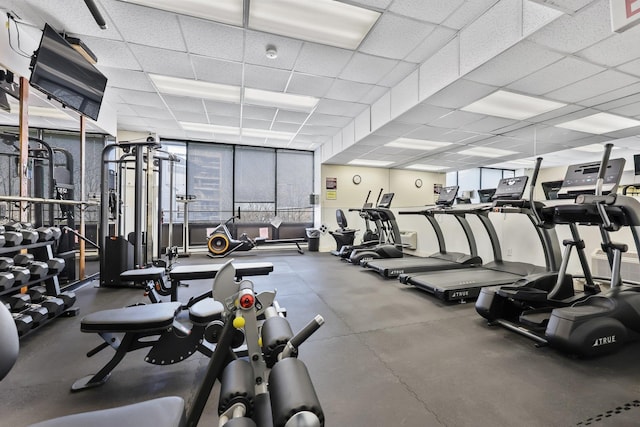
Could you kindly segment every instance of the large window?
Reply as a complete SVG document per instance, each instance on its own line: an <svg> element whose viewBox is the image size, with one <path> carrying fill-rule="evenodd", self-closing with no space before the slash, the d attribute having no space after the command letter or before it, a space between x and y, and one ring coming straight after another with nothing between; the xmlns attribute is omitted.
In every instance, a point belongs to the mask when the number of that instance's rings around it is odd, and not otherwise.
<svg viewBox="0 0 640 427"><path fill-rule="evenodd" d="M233 208L233 147L211 143L189 143L187 147L187 193L196 197L195 201L189 205L189 222L207 222L214 223L232 216Z"/></svg>
<svg viewBox="0 0 640 427"><path fill-rule="evenodd" d="M276 182L276 154L274 150L245 147L237 147L235 157L234 187L235 193L235 207L242 209L242 221L268 223L273 220L275 214Z"/></svg>
<svg viewBox="0 0 640 427"><path fill-rule="evenodd" d="M313 191L313 155L305 152L286 151L282 150L277 152L277 215L285 222L313 222L313 210L309 208L309 196Z"/></svg>

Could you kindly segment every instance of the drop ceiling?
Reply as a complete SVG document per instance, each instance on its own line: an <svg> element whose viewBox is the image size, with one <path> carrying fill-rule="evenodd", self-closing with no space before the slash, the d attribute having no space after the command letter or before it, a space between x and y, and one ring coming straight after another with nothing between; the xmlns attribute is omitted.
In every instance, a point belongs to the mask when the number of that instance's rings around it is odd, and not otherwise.
<svg viewBox="0 0 640 427"><path fill-rule="evenodd" d="M347 164L356 159L390 162L388 167L404 168L415 165L460 170L480 166L522 168L534 156L571 150L569 155L547 156L553 162L597 156L593 151L577 151L573 148L622 139L626 152L634 153L640 126L598 134L561 127L565 123L603 112L640 121L640 25L619 34L610 30L609 0L362 0L341 2L380 13L378 18L357 48L349 49L253 29L250 23L233 25L118 0L95 0L109 27L101 31L82 0L1 0L0 7L14 13L17 21L10 31L29 34L48 23L56 29L80 38L98 57L97 67L109 78L106 102L117 111L117 131L149 132L164 138L316 150L324 163ZM520 120L482 113L467 107L499 90L556 102L560 108ZM152 74L240 88L239 100L230 102L162 92ZM254 89L317 98L317 104L307 111L252 101L245 94ZM64 109L67 119L31 115L31 126L68 128L75 115ZM441 142L429 151L386 145L400 138ZM31 96L34 106L47 107L56 106L43 95ZM0 112L0 124L15 124L15 115ZM266 57L269 48L277 49L277 58ZM500 153L503 157L486 157L486 153ZM89 130L99 130L97 125L91 122ZM288 0L271 0L286 5Z"/></svg>

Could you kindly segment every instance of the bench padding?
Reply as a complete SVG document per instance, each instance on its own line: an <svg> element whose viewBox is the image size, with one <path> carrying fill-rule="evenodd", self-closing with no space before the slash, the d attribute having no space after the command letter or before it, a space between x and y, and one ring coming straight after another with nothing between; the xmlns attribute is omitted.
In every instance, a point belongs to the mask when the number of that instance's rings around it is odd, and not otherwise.
<svg viewBox="0 0 640 427"><path fill-rule="evenodd" d="M186 420L183 399L179 397L165 397L120 407L65 416L31 425L30 427L88 427L141 426L168 427L177 427L185 425Z"/></svg>
<svg viewBox="0 0 640 427"><path fill-rule="evenodd" d="M123 281L141 282L151 280L157 280L161 279L165 272L165 269L160 267L152 267L148 268L138 269L129 270L125 271L120 274L120 279Z"/></svg>
<svg viewBox="0 0 640 427"><path fill-rule="evenodd" d="M206 324L212 321L221 319L221 316L224 311L224 307L222 303L211 298L207 298L192 305L189 309L189 314L190 320L197 324Z"/></svg>
<svg viewBox="0 0 640 427"><path fill-rule="evenodd" d="M180 281L206 279L211 279L215 277L224 264L205 264L201 265L191 265L179 266L172 269L169 274L171 280L176 280ZM273 271L273 264L269 262L256 262L254 263L233 263L236 273L236 277L263 275L267 275Z"/></svg>
<svg viewBox="0 0 640 427"><path fill-rule="evenodd" d="M90 314L83 318L81 322L81 332L145 332L164 329L172 325L175 315L181 306L181 302L167 302L121 308L117 309L105 310Z"/></svg>

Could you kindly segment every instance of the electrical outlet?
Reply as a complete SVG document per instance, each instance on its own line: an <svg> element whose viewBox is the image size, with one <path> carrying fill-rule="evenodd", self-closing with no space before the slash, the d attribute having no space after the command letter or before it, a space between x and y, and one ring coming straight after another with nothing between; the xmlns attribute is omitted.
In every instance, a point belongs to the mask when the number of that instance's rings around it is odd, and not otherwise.
<svg viewBox="0 0 640 427"><path fill-rule="evenodd" d="M506 256L511 257L513 252L514 251L510 248L508 248L506 252Z"/></svg>

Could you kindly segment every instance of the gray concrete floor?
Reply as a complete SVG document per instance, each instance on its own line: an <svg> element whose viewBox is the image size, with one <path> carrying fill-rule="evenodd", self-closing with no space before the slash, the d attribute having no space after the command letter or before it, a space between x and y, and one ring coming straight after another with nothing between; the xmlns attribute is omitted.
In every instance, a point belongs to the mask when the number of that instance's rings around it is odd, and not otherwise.
<svg viewBox="0 0 640 427"><path fill-rule="evenodd" d="M465 305L447 305L425 293L342 262L325 252L299 255L294 251L252 251L236 261L273 261L276 270L269 276L253 278L257 290L277 288L279 303L286 307L294 331L319 312L327 322L301 349L300 357L309 368L329 426L574 426L579 425L640 426L640 344L629 345L619 354L591 360L574 360L548 348L536 348L529 340L504 330L490 327L476 314L472 303ZM145 300L140 290L87 287L77 291L81 315L74 318L60 318L22 340L20 358L12 372L0 384L0 426L20 426L66 414L122 405L161 396L178 395L191 402L208 360L199 354L173 366L155 366L144 363L145 350L129 353L104 386L73 394L69 390L74 380L98 370L112 355L110 348L89 359L85 353L101 342L96 335L79 332L81 316L105 308L114 308ZM179 290L181 301L210 287L209 281L199 281ZM216 397L214 392L199 425L216 425ZM196 254L180 263L207 263L213 260Z"/></svg>

